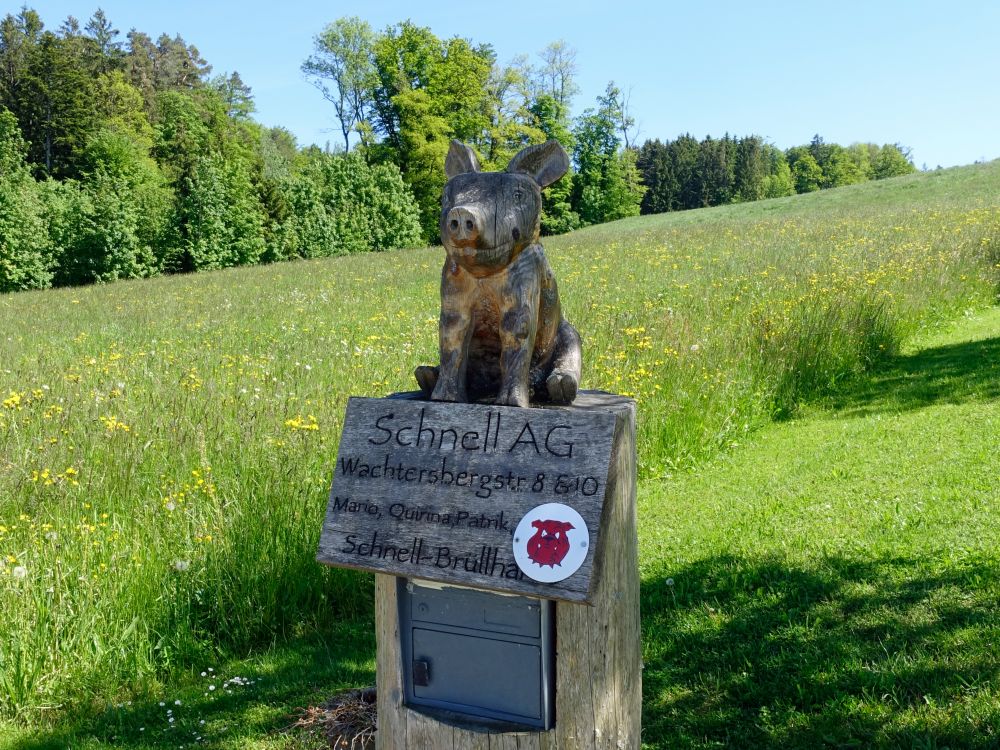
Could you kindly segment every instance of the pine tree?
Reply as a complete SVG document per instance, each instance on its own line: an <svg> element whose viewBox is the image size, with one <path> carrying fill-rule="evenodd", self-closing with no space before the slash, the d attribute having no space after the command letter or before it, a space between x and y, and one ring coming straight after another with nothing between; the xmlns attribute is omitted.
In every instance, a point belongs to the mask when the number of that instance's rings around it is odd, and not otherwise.
<svg viewBox="0 0 1000 750"><path fill-rule="evenodd" d="M105 74L122 66L124 56L121 43L114 40L121 34L109 20L102 9L98 8L85 26L87 37L94 43L88 47L91 69L95 74Z"/></svg>
<svg viewBox="0 0 1000 750"><path fill-rule="evenodd" d="M79 174L77 160L98 124L94 104L95 99L94 80L79 63L79 50L73 39L63 39L50 32L44 32L29 54L26 74L20 88L17 114L26 139L30 143L28 157L40 174L57 177L73 177Z"/></svg>
<svg viewBox="0 0 1000 750"><path fill-rule="evenodd" d="M727 133L722 139L714 139L708 136L700 143L697 164L697 169L700 179L700 206L709 206L723 205L731 202L734 196L734 143Z"/></svg>
<svg viewBox="0 0 1000 750"><path fill-rule="evenodd" d="M0 107L5 107L14 112L16 117L19 113L19 106L23 99L22 88L28 73L29 59L33 50L38 43L43 29L43 23L35 11L25 8L16 16L8 13L0 22Z"/></svg>
<svg viewBox="0 0 1000 750"><path fill-rule="evenodd" d="M646 190L642 200L641 213L646 214L660 213L670 211L677 192L677 187L671 169L668 146L656 139L646 141L639 149L637 157L637 167Z"/></svg>
<svg viewBox="0 0 1000 750"><path fill-rule="evenodd" d="M734 198L738 201L755 201L761 199L764 195L764 187L765 169L763 161L763 140L758 136L748 136L738 140L736 146L733 171L734 177Z"/></svg>

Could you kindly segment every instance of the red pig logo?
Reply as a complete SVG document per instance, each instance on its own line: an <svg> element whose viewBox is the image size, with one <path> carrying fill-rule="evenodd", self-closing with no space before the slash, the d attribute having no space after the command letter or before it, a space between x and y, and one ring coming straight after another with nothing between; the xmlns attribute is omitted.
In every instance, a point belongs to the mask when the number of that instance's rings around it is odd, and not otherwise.
<svg viewBox="0 0 1000 750"><path fill-rule="evenodd" d="M548 566L553 567L561 564L570 549L570 544L566 534L575 527L569 522L553 520L534 520L530 525L537 530L527 543L527 554L532 561L541 566Z"/></svg>

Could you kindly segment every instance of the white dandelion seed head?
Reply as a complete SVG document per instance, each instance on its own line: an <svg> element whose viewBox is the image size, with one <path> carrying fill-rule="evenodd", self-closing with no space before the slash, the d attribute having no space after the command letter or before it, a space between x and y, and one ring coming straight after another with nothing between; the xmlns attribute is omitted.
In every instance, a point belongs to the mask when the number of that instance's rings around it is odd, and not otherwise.
<svg viewBox="0 0 1000 750"><path fill-rule="evenodd" d="M18 565L12 569L12 576L17 579L22 579L26 578L28 572L25 566Z"/></svg>
<svg viewBox="0 0 1000 750"><path fill-rule="evenodd" d="M188 570L190 566L190 561L178 559L173 562L173 567L176 571L180 572L184 572Z"/></svg>

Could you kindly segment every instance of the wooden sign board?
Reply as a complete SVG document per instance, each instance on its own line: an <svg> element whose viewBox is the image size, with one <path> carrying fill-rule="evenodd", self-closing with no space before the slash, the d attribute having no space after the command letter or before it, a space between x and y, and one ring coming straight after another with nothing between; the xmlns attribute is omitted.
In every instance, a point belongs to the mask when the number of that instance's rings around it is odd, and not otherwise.
<svg viewBox="0 0 1000 750"><path fill-rule="evenodd" d="M524 408L397 399L351 398L348 404L318 556L321 563L485 589L579 602L588 600L617 418L612 411L572 407ZM544 538L541 526L535 525L534 549L570 544L587 551L577 570L564 579L548 583L536 580L519 567L514 555L515 531L523 518L539 506L554 503L571 508L587 527ZM552 575L562 551L552 557L539 553L540 570ZM527 539L519 531L522 554Z"/></svg>

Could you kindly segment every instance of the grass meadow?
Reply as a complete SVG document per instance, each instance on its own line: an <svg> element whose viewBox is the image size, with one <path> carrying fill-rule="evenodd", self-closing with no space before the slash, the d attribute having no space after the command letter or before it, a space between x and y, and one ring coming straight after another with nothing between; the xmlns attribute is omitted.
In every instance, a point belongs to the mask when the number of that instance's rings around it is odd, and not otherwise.
<svg viewBox="0 0 1000 750"><path fill-rule="evenodd" d="M186 684L192 696L202 691L204 667L302 642L327 644L321 684L310 691L370 683L374 673L372 578L313 562L347 397L414 389L412 368L435 360L440 247L0 297L0 723L34 732L55 731L69 722L98 720L119 727L106 713L162 694L165 684ZM900 347L967 313L994 304L1000 276L1000 161L740 206L630 219L550 239L543 243L559 280L565 314L580 329L585 344L584 386L633 395L638 401L642 557L646 673L644 741L652 747L791 746L821 734L796 734L795 655L768 661L786 710L745 715L733 706L758 688L749 665L742 679L729 674L739 663L755 664L757 642L767 633L812 628L816 637L864 637L864 619L820 634L831 592L847 588L870 596L874 613L891 612L918 574L956 598L983 580L982 593L970 593L984 618L990 610L986 592L1000 590L991 576L972 577L971 568L921 564L920 546L936 556L954 537L913 537L902 556L892 555L901 531L890 523L867 526L859 538L848 499L810 529L809 543L790 553L775 522L750 523L746 508L723 502L713 485L697 484L730 454L744 455L769 424L801 415L802 405L855 392L874 364L899 361ZM759 618L741 628L717 618L705 600L724 598ZM890 646L859 643L856 659L892 673L911 664L883 660L873 650ZM857 483L879 452L856 457L845 447L841 463ZM709 630L714 648L695 648L689 665L663 659L700 642L692 634ZM891 715L894 703L866 682L861 693ZM835 701L836 675L825 681L821 701ZM810 470L824 476L839 469L817 459ZM835 747L841 714L827 713ZM288 669L293 683L306 667ZM823 534L842 541L824 547Z"/></svg>
<svg viewBox="0 0 1000 750"><path fill-rule="evenodd" d="M1000 610L1000 480L995 453L1000 440L1000 307L969 316L943 332L920 334L915 345L882 363L870 377L856 378L803 408L796 419L766 426L748 444L690 472L682 472L640 494L644 652L645 732L651 746L669 748L995 748L1000 746Z"/></svg>

